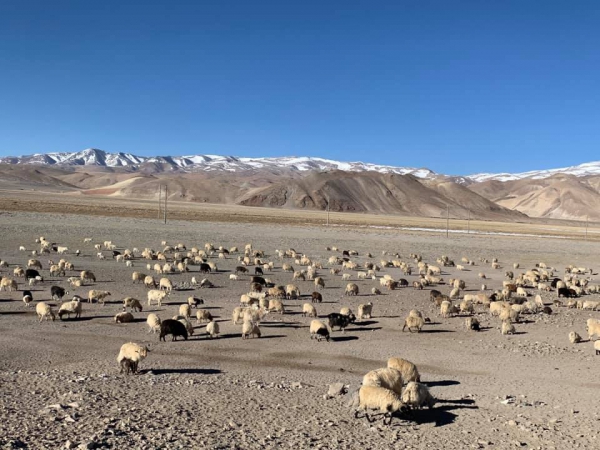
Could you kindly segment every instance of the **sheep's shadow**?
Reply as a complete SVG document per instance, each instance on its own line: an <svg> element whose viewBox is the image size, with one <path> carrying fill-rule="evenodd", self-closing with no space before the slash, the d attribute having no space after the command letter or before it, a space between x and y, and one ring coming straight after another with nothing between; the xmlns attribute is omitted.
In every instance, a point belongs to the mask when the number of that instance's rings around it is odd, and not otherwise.
<svg viewBox="0 0 600 450"><path fill-rule="evenodd" d="M357 336L336 336L329 339L334 342L341 342L357 340L360 338Z"/></svg>
<svg viewBox="0 0 600 450"><path fill-rule="evenodd" d="M291 328L295 329L304 328L308 328L308 326L301 324L286 322L262 322L260 327L269 328Z"/></svg>
<svg viewBox="0 0 600 450"><path fill-rule="evenodd" d="M429 387L444 386L458 385L461 383L455 380L440 380L438 381L430 381L424 382L422 383ZM438 402L443 402L439 400L438 400ZM446 402L451 402L449 401L443 401Z"/></svg>
<svg viewBox="0 0 600 450"><path fill-rule="evenodd" d="M194 369L190 368L188 369L154 369L140 370L140 375L147 374L155 375L176 374L189 374L210 375L224 373L218 369Z"/></svg>
<svg viewBox="0 0 600 450"><path fill-rule="evenodd" d="M419 425L431 423L435 424L435 427L445 426L454 423L457 415L450 411L457 409L478 409L478 406L473 406L451 405L447 404L447 405L438 406L431 409L412 410L403 414L401 418L409 422L419 424Z"/></svg>
<svg viewBox="0 0 600 450"><path fill-rule="evenodd" d="M380 322L373 320L365 320L363 321L359 321L355 322L355 325L360 326L365 326L377 324Z"/></svg>
<svg viewBox="0 0 600 450"><path fill-rule="evenodd" d="M427 334L444 333L452 333L456 331L452 330L437 330L435 329L429 330L424 329L419 332L421 333Z"/></svg>
<svg viewBox="0 0 600 450"><path fill-rule="evenodd" d="M348 328L347 331L353 332L372 331L380 330L383 328L381 327L365 327L361 328Z"/></svg>
<svg viewBox="0 0 600 450"><path fill-rule="evenodd" d="M0 312L0 315L22 315L29 314L29 312L27 311L3 311L5 312ZM32 312L33 314L33 311Z"/></svg>

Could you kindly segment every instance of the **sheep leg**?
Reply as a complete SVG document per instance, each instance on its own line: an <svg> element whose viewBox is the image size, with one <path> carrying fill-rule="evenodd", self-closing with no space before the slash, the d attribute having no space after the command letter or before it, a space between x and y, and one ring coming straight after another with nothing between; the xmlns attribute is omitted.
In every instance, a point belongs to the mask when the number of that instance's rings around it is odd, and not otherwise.
<svg viewBox="0 0 600 450"><path fill-rule="evenodd" d="M393 417L392 413L385 413L383 416L383 424L386 425L390 425L392 421ZM386 424L386 415L389 419Z"/></svg>

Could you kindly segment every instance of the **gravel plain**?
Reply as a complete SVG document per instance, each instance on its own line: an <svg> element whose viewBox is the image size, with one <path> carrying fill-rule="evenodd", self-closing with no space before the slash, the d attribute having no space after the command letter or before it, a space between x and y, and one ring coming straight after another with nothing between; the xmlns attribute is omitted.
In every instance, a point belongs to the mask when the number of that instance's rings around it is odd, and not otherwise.
<svg viewBox="0 0 600 450"><path fill-rule="evenodd" d="M554 314L529 316L516 326L517 335L501 336L499 320L480 307L476 314L484 328L480 333L465 330L465 317L442 318L429 299L429 290L400 289L372 297L369 293L380 281L351 279L361 288L358 297L344 297L345 280L329 274L327 260L333 253L326 246L358 251L357 263L365 263L369 251L378 265L383 251L400 254L400 259L410 261L409 253L419 253L429 263L444 254L458 262L463 255L477 262L469 271L444 270L443 278L465 278L468 291L477 292L482 282L476 274L486 272L488 288L498 289L515 261L527 269L542 261L556 268L560 277L566 264L597 268L600 243L561 239L462 235L447 237L437 234L348 227L344 229L312 225L170 221L168 225L149 219L24 212L0 212L0 258L10 264L0 274L11 277L15 265L25 266L38 236L69 247L66 257L78 271L88 269L97 275L97 283L69 291L86 297L89 289L108 289L112 294L106 306L84 303L82 319L38 323L34 308L25 308L20 292L0 292L0 448L270 449L289 448L354 449L406 449L525 448L542 449L599 448L598 361L590 341L571 346L566 336L573 329L586 338L585 321L590 317L600 318L600 313L552 306L556 292L541 293ZM251 243L275 263L275 270L265 275L283 286L291 282L291 274L283 272L274 250L292 248L324 264L324 302L315 306L322 317L347 305L355 311L360 303L374 302L373 319L351 325L344 334L336 330L330 343L310 340L307 319L301 315L302 305L314 289L312 281L299 281L303 299L286 301L287 314L269 314L261 325L262 338L241 340L241 326L231 323L231 312L249 287L248 275L235 282L228 277L238 263L235 254L225 260L213 258L220 271L206 276L217 286L211 289L175 290L161 308L146 308L146 288L130 282L133 270L149 273L145 260L136 258L131 269L109 257L99 261L92 245L82 243L87 236L96 244L110 239L118 248L161 249L161 241L203 247L207 241L227 248ZM397 416L389 426L356 418L348 404L350 394L326 398L330 384L341 382L354 391L367 371L383 366L391 355L413 360L437 401L436 407ZM220 339L208 339L201 323L188 341L159 342L158 335L147 333L146 315L153 311L163 319L178 315L178 307L190 295L200 296L221 325ZM146 343L151 350L138 375L120 375L116 359L121 344L131 341ZM32 289L35 301L50 301L51 285L67 286L66 277L50 278L47 259L61 259L58 255L41 256L45 281ZM126 295L138 298L145 304L134 323L116 324L113 319ZM409 310L417 308L432 320L421 333L401 332L402 323ZM177 284L202 276L194 265L189 273L168 275ZM504 268L495 271L479 259L497 257ZM401 278L399 269L383 269L382 273ZM600 283L595 270L591 284ZM437 288L448 294L449 285ZM585 298L600 300L598 294ZM418 275L406 277L411 283Z"/></svg>

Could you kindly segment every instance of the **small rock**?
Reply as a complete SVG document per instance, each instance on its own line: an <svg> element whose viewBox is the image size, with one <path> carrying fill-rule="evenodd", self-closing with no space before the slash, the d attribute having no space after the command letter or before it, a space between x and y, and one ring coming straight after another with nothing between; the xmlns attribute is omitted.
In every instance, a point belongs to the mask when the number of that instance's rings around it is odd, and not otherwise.
<svg viewBox="0 0 600 450"><path fill-rule="evenodd" d="M347 391L347 387L342 383L334 383L329 386L329 389L327 395L330 397L334 397L344 395Z"/></svg>

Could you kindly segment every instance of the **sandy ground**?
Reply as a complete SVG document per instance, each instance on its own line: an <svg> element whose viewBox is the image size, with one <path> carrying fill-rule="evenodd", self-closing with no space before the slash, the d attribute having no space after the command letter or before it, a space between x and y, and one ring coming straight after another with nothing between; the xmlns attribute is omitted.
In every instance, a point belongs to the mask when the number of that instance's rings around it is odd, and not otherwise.
<svg viewBox="0 0 600 450"><path fill-rule="evenodd" d="M462 277L471 291L479 290L478 271L488 274L487 286L498 289L514 261L526 269L541 261L562 271L565 265L597 267L600 244L563 239L486 236L443 236L378 229L344 229L305 225L172 221L166 226L151 219L22 212L0 213L0 258L11 264L0 275L11 276L15 265L25 265L30 253L17 251L20 244L31 250L38 235L70 248L67 257L77 268L95 271L98 281L73 292L85 296L90 288L110 290L112 300L104 306L84 303L83 319L38 323L33 308L26 308L19 292L0 292L0 448L121 448L160 449L195 448L226 449L303 448L339 449L472 448L598 448L598 360L589 341L571 346L566 335L574 329L586 339L585 321L590 317L600 317L598 312L552 307L555 314L530 316L516 326L517 335L501 336L499 320L480 308L477 314L485 329L479 333L465 330L465 317L441 318L429 299L429 290L400 289L380 296L367 295L380 281L351 279L361 287L357 298L343 297L344 280L329 273L327 246L358 250L358 263L367 262L366 251L379 263L382 250L399 253L404 261L414 251L431 263L443 253L458 261L465 255L478 263L467 272L445 271L443 278ZM174 291L164 306L146 308L146 288L130 283L132 270L147 272L146 261L136 259L132 269L111 259L99 261L91 244L83 244L84 237L92 237L94 243L110 239L120 248L161 248L161 241L202 247L206 241L229 248L251 243L275 262L276 270L266 275L278 284L291 283L291 274L282 272L275 250L293 248L325 264L324 302L317 307L320 316L371 301L374 305L374 319L351 325L344 334L335 330L331 343L311 341L308 329L309 320L299 313L313 289L312 281L298 282L304 299L285 301L288 314L269 314L261 325L262 339L241 340L241 326L231 323L231 312L248 288L248 277L233 282L228 276L238 263L234 257L224 260L213 258L220 272L207 276L217 287L193 291ZM341 381L356 390L367 371L384 366L390 355L414 361L438 402L434 408L397 416L390 426L355 418L347 395L325 400L329 385ZM148 333L145 319L150 310L164 319L177 315L179 306L190 295L202 297L206 307L220 320L221 338L209 340L200 324L189 341L159 342L158 335ZM141 375L120 375L116 360L121 344L130 341L147 343L152 351L141 364ZM136 323L115 324L113 319L126 295L143 299L144 311L135 314ZM34 301L49 301L51 285L67 286L66 279L49 277L47 257L41 257L45 282L33 289ZM419 335L401 331L401 321L415 307L432 320ZM177 284L199 274L195 265L188 274L168 276ZM478 261L498 257L504 270L493 270ZM557 297L555 292L542 294L548 305ZM396 278L401 278L398 268L383 270ZM438 288L448 294L448 285ZM585 298L600 300L596 294Z"/></svg>

